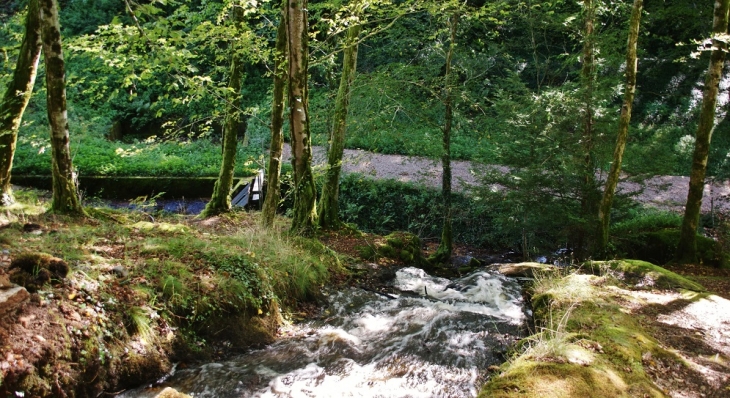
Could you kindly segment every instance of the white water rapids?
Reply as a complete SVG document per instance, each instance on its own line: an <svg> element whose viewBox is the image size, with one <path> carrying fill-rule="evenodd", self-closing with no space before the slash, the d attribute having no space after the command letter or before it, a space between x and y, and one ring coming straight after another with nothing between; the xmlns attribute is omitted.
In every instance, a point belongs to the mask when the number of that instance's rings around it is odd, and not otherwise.
<svg viewBox="0 0 730 398"><path fill-rule="evenodd" d="M292 337L283 338L265 349L257 350L225 361L177 371L161 385L127 392L121 397L151 397L163 387L169 386L196 397L474 397L485 379L487 367L503 362L503 353L519 334L525 318L519 284L494 273L480 271L455 280L432 277L417 268L404 268L397 272L392 285L402 293L392 297L354 288L331 294L322 318L297 326Z"/></svg>

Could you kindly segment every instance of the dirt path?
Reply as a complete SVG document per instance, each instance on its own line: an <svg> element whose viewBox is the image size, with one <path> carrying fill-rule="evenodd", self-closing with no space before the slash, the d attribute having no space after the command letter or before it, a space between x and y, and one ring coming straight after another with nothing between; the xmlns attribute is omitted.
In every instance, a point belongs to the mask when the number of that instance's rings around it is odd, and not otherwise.
<svg viewBox="0 0 730 398"><path fill-rule="evenodd" d="M388 155L359 150L345 149L343 161L343 172L348 173L360 173L375 179L393 179L401 182L418 183L439 189L441 185L441 166L439 160L401 155ZM626 180L620 183L619 188L620 192L640 192L636 198L640 202L654 207L682 212L686 198L689 178L682 176L656 176L639 183ZM707 213L713 209L724 211L730 210L730 180L705 185L702 210ZM455 191L462 192L478 183L481 169L486 166L475 162L463 161L452 161L452 172ZM324 169L326 162L326 152L324 147L314 147L314 168ZM284 151L285 161L290 160L290 148L287 144ZM509 168L501 166L489 166L506 173Z"/></svg>

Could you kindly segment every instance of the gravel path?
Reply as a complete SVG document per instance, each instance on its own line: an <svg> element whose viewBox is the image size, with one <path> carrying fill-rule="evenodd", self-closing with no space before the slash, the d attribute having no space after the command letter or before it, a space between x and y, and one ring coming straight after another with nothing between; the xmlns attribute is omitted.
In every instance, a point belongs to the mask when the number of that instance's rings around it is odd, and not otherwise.
<svg viewBox="0 0 730 398"><path fill-rule="evenodd" d="M441 169L440 160L402 155L388 155L359 150L346 149L343 158L343 172L348 173L359 173L377 179L393 179L401 182L420 183L436 188L441 188ZM679 176L656 176L639 183L623 180L619 185L619 191L624 193L642 191L637 195L637 200L649 206L676 211L683 211L688 189L689 177ZM715 210L726 211L730 210L730 180L706 184L703 199L702 212L709 212L714 206ZM477 185L479 174L478 169L484 165L467 161L452 161L452 173L455 191L463 191L470 186ZM323 170L326 164L326 151L324 147L314 147L313 167ZM284 150L285 161L290 161L290 148L287 143ZM507 173L508 168L501 166L492 166Z"/></svg>

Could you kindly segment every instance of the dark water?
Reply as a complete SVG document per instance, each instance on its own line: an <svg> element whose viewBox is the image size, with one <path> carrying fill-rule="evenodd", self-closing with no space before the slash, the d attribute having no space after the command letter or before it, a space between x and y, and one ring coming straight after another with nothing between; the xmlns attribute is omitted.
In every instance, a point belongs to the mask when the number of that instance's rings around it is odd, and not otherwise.
<svg viewBox="0 0 730 398"><path fill-rule="evenodd" d="M183 198L181 199L166 199L144 200L111 200L94 202L90 204L118 209L126 209L143 211L148 213L165 212L179 214L196 215L201 213L204 209L210 198L201 198L187 199Z"/></svg>
<svg viewBox="0 0 730 398"><path fill-rule="evenodd" d="M392 285L402 293L391 298L357 288L332 293L320 319L286 328L287 337L268 347L225 361L177 371L160 386L127 392L122 397L151 397L167 385L196 397L475 397L486 378L485 370L491 365L502 363L507 347L520 335L525 319L520 287L514 282L494 273L479 271L462 278L453 280L433 277L416 268L404 268L398 272Z"/></svg>

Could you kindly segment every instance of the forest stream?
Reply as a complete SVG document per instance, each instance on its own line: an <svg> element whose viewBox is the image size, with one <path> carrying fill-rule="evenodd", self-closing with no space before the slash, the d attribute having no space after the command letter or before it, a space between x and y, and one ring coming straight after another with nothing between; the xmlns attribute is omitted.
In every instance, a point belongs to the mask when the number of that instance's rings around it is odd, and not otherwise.
<svg viewBox="0 0 730 398"><path fill-rule="evenodd" d="M392 284L394 294L380 293L359 288L331 292L319 318L305 323L288 327L279 341L269 347L223 361L177 370L155 386L126 392L121 397L152 397L167 386L195 397L374 397L391 396L412 397L475 397L485 380L489 367L503 362L508 347L523 333L526 316L519 284L496 273L483 270L452 280L430 276L420 269L407 267L398 271Z"/></svg>

